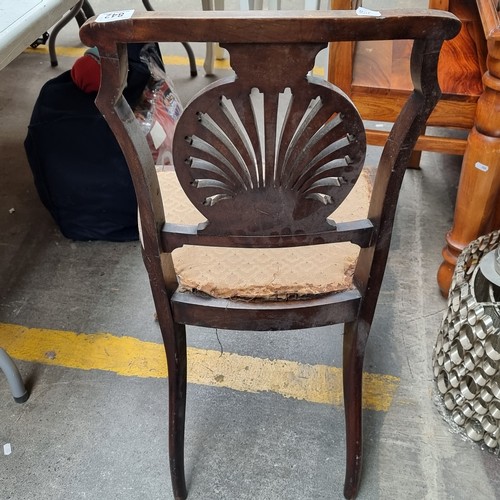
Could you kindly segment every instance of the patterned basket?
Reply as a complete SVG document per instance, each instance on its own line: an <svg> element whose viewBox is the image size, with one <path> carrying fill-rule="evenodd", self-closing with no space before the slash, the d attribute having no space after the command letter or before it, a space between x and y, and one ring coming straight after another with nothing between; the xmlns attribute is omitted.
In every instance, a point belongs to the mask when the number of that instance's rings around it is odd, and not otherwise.
<svg viewBox="0 0 500 500"><path fill-rule="evenodd" d="M489 448L499 453L500 446L500 288L485 277L479 265L482 258L497 249L500 244L500 231L495 231L472 242L466 247L459 257L450 289L447 311L443 319L433 353L433 368L438 390L448 414L456 425L464 430L467 436L474 441L483 442Z"/></svg>

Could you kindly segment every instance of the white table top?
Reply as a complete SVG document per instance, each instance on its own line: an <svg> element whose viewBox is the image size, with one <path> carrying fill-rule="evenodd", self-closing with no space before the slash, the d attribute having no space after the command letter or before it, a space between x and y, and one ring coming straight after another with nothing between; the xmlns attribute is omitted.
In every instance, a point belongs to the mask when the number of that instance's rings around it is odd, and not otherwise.
<svg viewBox="0 0 500 500"><path fill-rule="evenodd" d="M21 53L27 47L51 27L60 20L63 15L75 4L77 0L0 0L0 70Z"/></svg>

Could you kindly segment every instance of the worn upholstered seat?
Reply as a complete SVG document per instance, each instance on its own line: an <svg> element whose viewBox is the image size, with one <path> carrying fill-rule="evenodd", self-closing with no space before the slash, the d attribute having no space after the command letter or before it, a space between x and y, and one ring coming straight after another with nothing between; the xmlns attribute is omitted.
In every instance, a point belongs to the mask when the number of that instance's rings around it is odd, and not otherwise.
<svg viewBox="0 0 500 500"><path fill-rule="evenodd" d="M101 57L102 85L96 101L122 147L133 179L139 207L144 262L148 272L167 357L169 384L169 445L171 477L175 499L187 497L184 469L184 437L186 394L186 324L234 330L293 330L344 323L343 348L343 375L347 449L344 494L348 499L356 496L361 475L362 445L362 373L364 352L386 264L399 191L412 149L440 94L436 71L441 44L459 31L459 21L448 12L386 11L375 17L359 16L352 12L227 12L134 14L130 19L108 22L88 22L80 33L85 44L97 46ZM147 143L122 93L127 70L126 43L145 41L185 41L218 42L228 51L235 75L209 85L190 102L179 119L174 137L173 160L175 172L157 174ZM317 53L334 40L413 39L412 76L414 89L392 129L377 167L372 190L367 187L365 168L366 134L359 114L346 94L325 81L308 75Z"/></svg>
<svg viewBox="0 0 500 500"><path fill-rule="evenodd" d="M173 251L173 261L181 290L199 291L218 298L262 299L266 300L305 297L317 294L336 292L352 287L352 276L359 252L358 246L348 242L339 244L319 245L315 246L269 249L184 246ZM165 221L176 224L202 224L206 219L191 203L180 186L174 171L160 171L158 175L165 213ZM347 198L330 217L338 222L343 222L366 218L371 190L370 173L364 172Z"/></svg>

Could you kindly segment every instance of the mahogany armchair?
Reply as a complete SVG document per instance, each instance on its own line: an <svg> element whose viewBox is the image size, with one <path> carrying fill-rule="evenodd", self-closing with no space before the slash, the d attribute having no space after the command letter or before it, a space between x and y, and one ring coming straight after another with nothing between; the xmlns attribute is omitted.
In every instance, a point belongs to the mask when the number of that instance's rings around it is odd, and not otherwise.
<svg viewBox="0 0 500 500"><path fill-rule="evenodd" d="M362 374L364 353L387 260L399 189L415 142L440 95L437 79L437 64L442 42L458 34L460 23L451 13L416 11L387 11L376 17L357 16L354 12L175 12L135 13L130 19L101 23L90 20L80 29L83 42L100 50L102 82L96 102L123 148L134 183L139 207L143 254L166 350L169 384L169 447L171 476L175 499L187 497L184 469L184 429L186 394L186 324L235 330L289 330L345 323L343 362L347 454L344 493L347 499L356 497L361 476L362 446ZM157 172L145 139L122 93L127 71L127 43L146 41L218 41L228 50L235 75L211 84L188 104L176 127L173 155L175 172ZM368 176L364 174L366 139L363 123L353 104L342 91L323 80L308 75L317 53L331 41L415 38L412 59L413 91L397 119L380 158L372 188L365 187ZM372 192L367 215L359 216L357 209Z"/></svg>

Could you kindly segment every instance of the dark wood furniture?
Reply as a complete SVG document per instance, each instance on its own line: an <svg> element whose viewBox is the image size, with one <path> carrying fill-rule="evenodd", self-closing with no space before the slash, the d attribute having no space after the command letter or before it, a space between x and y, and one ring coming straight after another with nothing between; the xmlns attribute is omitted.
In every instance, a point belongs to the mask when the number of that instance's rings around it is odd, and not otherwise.
<svg viewBox="0 0 500 500"><path fill-rule="evenodd" d="M439 64L438 76L443 95L426 125L438 128L432 134L423 133L417 142L415 149L443 153L464 155L461 178L458 190L453 227L446 236L447 244L443 250L444 260L438 271L438 284L443 295L447 295L458 255L467 244L481 235L500 227L500 97L500 29L499 0L429 0L429 8L451 11L463 22L459 36L444 43ZM408 71L411 41L339 42L330 45L329 80L344 90L353 100L365 120L393 122L411 88ZM386 140L387 134L384 130L374 128L366 131L369 144L380 145ZM354 9L361 5L361 0L331 0L332 9ZM457 129L468 131L464 138L453 133ZM419 154L413 157L412 166L418 166Z"/></svg>
<svg viewBox="0 0 500 500"><path fill-rule="evenodd" d="M438 283L443 294L448 294L458 256L469 243L478 237L500 228L500 11L500 0L476 0L476 9L482 23L482 29L478 34L487 43L487 52L483 53L481 62L483 89L478 101L473 127L469 135L463 160L455 207L453 226L446 236L446 245L443 250L444 259L438 271Z"/></svg>
<svg viewBox="0 0 500 500"><path fill-rule="evenodd" d="M429 7L453 12L464 23L458 37L445 43L441 55L438 73L442 96L426 125L440 128L439 133L425 133L425 128L414 149L463 155L467 139L459 138L455 134L443 133L443 129L463 129L468 132L473 126L477 101L483 90L481 79L483 72L482 64L486 52L485 43L481 33L481 22L473 0L429 0ZM408 70L412 42L408 40L386 40L334 45L329 48L332 62L329 66L329 81L337 85L350 95L364 119L379 122L393 122L412 88ZM372 128L367 131L368 144L380 145L384 143L388 133L383 129ZM332 9L355 9L361 5L361 0L331 0ZM332 61L339 57L343 60L340 65Z"/></svg>
<svg viewBox="0 0 500 500"><path fill-rule="evenodd" d="M412 149L440 94L436 76L439 53L444 39L452 38L459 32L459 22L452 14L417 11L386 11L379 17L360 17L351 12L259 12L135 13L131 19L103 23L89 22L81 28L81 38L88 46L97 46L101 56L102 85L96 102L124 150L135 186L139 206L144 262L148 272L168 362L170 468L175 499L184 499L187 495L184 472L184 427L186 396L186 324L237 330L290 330L345 323L343 366L347 453L344 495L354 499L359 487L362 457L362 374L364 353L387 260L399 189ZM145 41L185 41L218 42L228 50L236 76L212 83L185 108L176 129L173 154L176 174L186 196L203 216L200 224L174 224L166 220L159 180L145 137L121 93L127 73L126 43ZM336 223L328 217L348 194L364 168L366 141L363 123L351 101L324 80L308 76L316 55L330 41L415 38L412 59L412 75L415 88L395 123L378 165L367 218ZM256 296L250 301L242 289L224 297L197 292L197 286L186 286L184 273L174 266L177 252L201 247L202 253L214 256L198 271L217 271L227 265L223 252L256 252L265 259L274 251L313 252L320 248L330 255L322 261L306 258L290 267L292 271L308 270L315 263L327 269L340 242L351 242L361 248L357 260L337 284L327 281L324 289L302 293L301 283L278 289L278 295ZM267 282L272 290L281 262L270 271ZM248 274L241 263L232 274Z"/></svg>

